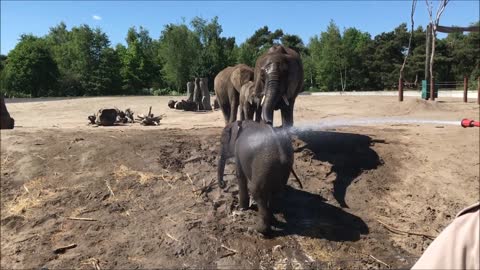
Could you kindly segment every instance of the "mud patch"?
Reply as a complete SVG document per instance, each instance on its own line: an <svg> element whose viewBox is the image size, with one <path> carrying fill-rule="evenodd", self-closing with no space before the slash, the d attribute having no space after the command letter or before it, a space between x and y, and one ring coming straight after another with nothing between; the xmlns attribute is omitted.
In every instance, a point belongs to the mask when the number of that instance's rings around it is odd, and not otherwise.
<svg viewBox="0 0 480 270"><path fill-rule="evenodd" d="M227 165L225 180L228 186L222 191L215 186L220 127L194 130L125 130L119 133L111 130L67 131L44 131L39 134L18 132L1 143L9 144L8 150L2 149L2 157L11 155L2 166L9 174L2 174L1 185L2 236L1 240L2 268L69 268L92 269L97 265L101 268L161 268L256 269L263 268L286 269L323 268L385 268L372 255L394 268L409 268L430 241L422 238L391 235L376 219L388 220L392 226L419 231L426 228L410 226L433 221L432 229L439 229L451 218L446 215L450 206L429 209L415 187L405 188L403 182L407 177L397 170L419 162L421 158L415 156L404 141L406 131L392 131L369 128L342 129L338 131L311 131L295 135L295 169L305 187L301 191L292 180L281 200L276 203L274 237L266 239L251 230L258 217L255 207L246 211L238 211L238 192L232 163ZM28 167L22 166L22 156L17 154L14 143L17 138L33 141L40 138L54 138L41 140L42 144L27 149L31 156L40 155L44 158ZM33 178L18 178L20 168L28 174L42 170L43 174ZM55 248L76 244L61 254L54 254ZM405 203L413 203L419 206L405 210ZM394 194L407 189L410 196ZM449 200L436 195L432 200ZM406 215L416 218L408 221ZM83 138L73 143L73 138Z"/></svg>

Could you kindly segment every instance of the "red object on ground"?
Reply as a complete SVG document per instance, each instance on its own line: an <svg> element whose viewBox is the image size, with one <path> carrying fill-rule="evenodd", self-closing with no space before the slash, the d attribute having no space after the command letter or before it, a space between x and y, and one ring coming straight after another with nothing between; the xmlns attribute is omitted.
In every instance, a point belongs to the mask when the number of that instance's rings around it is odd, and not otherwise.
<svg viewBox="0 0 480 270"><path fill-rule="evenodd" d="M468 127L480 127L480 121L476 121L468 119L462 119L461 124L461 126L465 128Z"/></svg>

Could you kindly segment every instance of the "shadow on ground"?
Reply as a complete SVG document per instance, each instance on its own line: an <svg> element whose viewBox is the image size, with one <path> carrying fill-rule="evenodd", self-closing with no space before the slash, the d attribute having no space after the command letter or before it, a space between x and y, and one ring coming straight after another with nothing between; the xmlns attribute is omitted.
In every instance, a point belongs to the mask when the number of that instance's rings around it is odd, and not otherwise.
<svg viewBox="0 0 480 270"><path fill-rule="evenodd" d="M367 170L376 169L382 162L378 155L370 146L375 142L382 142L372 140L369 136L357 134L326 131L303 131L295 135L306 144L296 151L301 151L305 149L309 150L314 154L313 158L321 161L328 162L332 165L331 173L336 173L336 178L334 182L334 197L342 207L349 208L345 201L346 190L353 180L360 175L363 170Z"/></svg>
<svg viewBox="0 0 480 270"><path fill-rule="evenodd" d="M368 227L362 219L339 208L326 203L322 196L305 191L300 190L287 186L282 200L274 207L274 212L282 212L286 223L276 222L275 226L281 229L280 231L275 231L273 236L298 235L306 236L314 238L321 238L333 241L356 241L360 239L360 235L369 233Z"/></svg>

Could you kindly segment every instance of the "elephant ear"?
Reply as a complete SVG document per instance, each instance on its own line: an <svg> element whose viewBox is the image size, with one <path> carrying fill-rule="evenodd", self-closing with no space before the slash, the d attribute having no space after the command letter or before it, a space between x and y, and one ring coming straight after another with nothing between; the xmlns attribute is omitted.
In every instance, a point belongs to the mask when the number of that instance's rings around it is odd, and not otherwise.
<svg viewBox="0 0 480 270"><path fill-rule="evenodd" d="M253 82L249 82L248 87L247 93L248 92L247 100L249 104L254 105L254 99L256 95L256 90L255 83Z"/></svg>
<svg viewBox="0 0 480 270"><path fill-rule="evenodd" d="M221 140L222 147L227 151L224 153L226 157L232 157L234 154L235 144L241 131L242 123L241 121L237 121L227 125L224 129L222 133Z"/></svg>
<svg viewBox="0 0 480 270"><path fill-rule="evenodd" d="M298 93L303 92L303 88L304 74L303 65L299 54L294 51L290 49L289 54L284 58L286 58L289 71L287 93L287 98L292 98L297 97Z"/></svg>
<svg viewBox="0 0 480 270"><path fill-rule="evenodd" d="M238 138L241 132L242 128L242 121L238 121L234 122L231 129L231 133L230 142L234 144Z"/></svg>
<svg viewBox="0 0 480 270"><path fill-rule="evenodd" d="M230 77L230 80L235 89L239 92L240 92L241 87L249 81L253 81L254 73L253 69L246 65L242 64L235 66L235 68Z"/></svg>

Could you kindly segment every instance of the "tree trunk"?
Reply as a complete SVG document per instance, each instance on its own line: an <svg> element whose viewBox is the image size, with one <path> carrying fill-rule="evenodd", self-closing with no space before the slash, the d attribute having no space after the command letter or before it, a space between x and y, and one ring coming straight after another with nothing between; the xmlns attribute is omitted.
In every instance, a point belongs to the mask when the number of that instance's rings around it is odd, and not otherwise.
<svg viewBox="0 0 480 270"><path fill-rule="evenodd" d="M202 99L201 99L204 111L205 110L211 111L212 110L210 102L210 94L208 88L208 78L201 78L200 82L200 86L202 95Z"/></svg>
<svg viewBox="0 0 480 270"><path fill-rule="evenodd" d="M198 109L201 110L203 110L203 105L201 101L202 94L201 93L200 82L200 78L195 78L195 83L194 90L193 101L198 105Z"/></svg>
<svg viewBox="0 0 480 270"><path fill-rule="evenodd" d="M427 27L426 34L426 47L425 74L425 81L428 82L429 82L430 76L429 65L430 61L431 47L431 26L430 23Z"/></svg>
<svg viewBox="0 0 480 270"><path fill-rule="evenodd" d="M435 87L433 71L434 60L435 50L436 36L436 32L435 25L432 25L431 28L431 37L432 41L431 46L430 67L430 98L433 102L435 100L434 91Z"/></svg>
<svg viewBox="0 0 480 270"><path fill-rule="evenodd" d="M193 101L194 89L194 82L187 82L187 101Z"/></svg>

